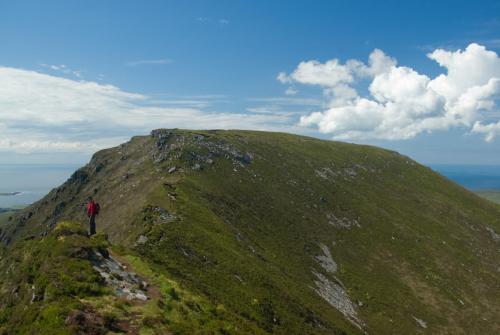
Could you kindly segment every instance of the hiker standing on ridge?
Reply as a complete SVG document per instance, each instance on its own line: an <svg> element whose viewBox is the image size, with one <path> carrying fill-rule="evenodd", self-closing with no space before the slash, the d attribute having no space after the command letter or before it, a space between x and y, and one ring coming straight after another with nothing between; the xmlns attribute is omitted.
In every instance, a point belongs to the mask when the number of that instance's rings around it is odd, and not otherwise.
<svg viewBox="0 0 500 335"><path fill-rule="evenodd" d="M89 236L95 235L96 233L96 223L95 221L96 217L99 213L100 207L98 203L94 202L94 201L92 197L88 197L88 201L86 209L87 209L87 215L89 218Z"/></svg>

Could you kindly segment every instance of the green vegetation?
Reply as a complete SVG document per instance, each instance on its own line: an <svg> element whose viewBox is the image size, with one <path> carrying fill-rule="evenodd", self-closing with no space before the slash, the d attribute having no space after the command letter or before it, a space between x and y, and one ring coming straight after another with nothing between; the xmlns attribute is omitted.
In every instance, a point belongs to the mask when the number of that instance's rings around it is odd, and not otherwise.
<svg viewBox="0 0 500 335"><path fill-rule="evenodd" d="M90 296L101 296L109 293L102 283L102 279L94 272L90 263L84 260L90 249L107 247L106 241L102 239L87 239L85 230L78 224L62 222L47 236L41 239L30 239L19 241L9 249L8 254L3 254L0 268L2 279L1 287L2 302L0 312L0 334L30 334L35 331L41 334L70 334L70 330L64 323L66 317L71 310L82 308L79 298Z"/></svg>
<svg viewBox="0 0 500 335"><path fill-rule="evenodd" d="M10 219L14 216L16 212L24 208L25 207L19 206L18 207L10 208L5 208L1 209L0 207L0 225L3 224L8 223L9 219Z"/></svg>
<svg viewBox="0 0 500 335"><path fill-rule="evenodd" d="M5 212L1 212L0 215L0 225L3 224L7 223L10 216L11 217L14 213L15 212L7 211Z"/></svg>
<svg viewBox="0 0 500 335"><path fill-rule="evenodd" d="M90 163L40 202L24 211L0 234L5 246L0 267L1 297L0 328L18 327L20 333L46 319L56 329L76 310L93 315L104 332L116 327L149 334L170 332L176 334L381 334L447 333L486 334L498 333L500 291L495 289L499 279L497 268L500 207L473 194L404 156L378 148L326 141L286 134L243 131L196 131L175 130L155 132L151 137L136 137L124 145L96 153ZM85 221L81 205L90 193L102 204L97 229L109 235L114 255L149 283L149 300L143 303L126 301L117 297L99 278L87 259L71 257L71 248L106 248L109 244L103 236L90 240L72 226L58 225L56 229L50 228L53 221ZM28 289L32 283L51 294L31 304ZM85 278L75 285L64 280L81 271ZM23 283L22 298L12 296L13 283ZM6 272L10 264L21 264L13 277ZM42 264L49 264L54 270L41 274ZM66 255L55 263L54 251ZM63 277L57 264L69 267ZM72 244L70 249L59 248L68 241Z"/></svg>

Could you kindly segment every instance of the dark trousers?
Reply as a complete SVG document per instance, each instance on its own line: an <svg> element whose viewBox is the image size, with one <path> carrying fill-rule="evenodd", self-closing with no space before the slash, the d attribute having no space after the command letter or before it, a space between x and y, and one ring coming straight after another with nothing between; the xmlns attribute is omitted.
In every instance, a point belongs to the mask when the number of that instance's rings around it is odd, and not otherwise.
<svg viewBox="0 0 500 335"><path fill-rule="evenodd" d="M96 234L96 228L95 215L92 215L89 219L89 235L91 236Z"/></svg>

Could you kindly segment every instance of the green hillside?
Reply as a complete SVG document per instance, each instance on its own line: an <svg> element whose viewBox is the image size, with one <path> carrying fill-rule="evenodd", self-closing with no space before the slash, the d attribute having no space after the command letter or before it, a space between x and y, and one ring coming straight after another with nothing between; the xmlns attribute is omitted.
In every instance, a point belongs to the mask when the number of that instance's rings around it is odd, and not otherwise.
<svg viewBox="0 0 500 335"><path fill-rule="evenodd" d="M6 209L0 209L0 225L7 223L10 220L8 219L14 216L16 210Z"/></svg>
<svg viewBox="0 0 500 335"><path fill-rule="evenodd" d="M13 214L10 212L0 212L0 225L8 222L8 218Z"/></svg>
<svg viewBox="0 0 500 335"><path fill-rule="evenodd" d="M10 225L0 227L0 334L71 333L190 334L490 334L500 333L500 289L499 285L500 207L475 195L404 156L378 148L277 133L242 131L210 131L156 130L150 136L136 137L121 146L96 153L88 165L75 172L70 179L39 202L19 213ZM90 194L101 204L97 237L88 239L82 230L86 223L83 207Z"/></svg>

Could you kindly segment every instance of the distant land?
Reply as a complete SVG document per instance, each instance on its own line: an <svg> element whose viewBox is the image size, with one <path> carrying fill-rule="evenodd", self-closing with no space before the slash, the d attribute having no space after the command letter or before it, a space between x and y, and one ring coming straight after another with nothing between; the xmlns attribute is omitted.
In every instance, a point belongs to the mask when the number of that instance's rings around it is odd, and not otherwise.
<svg viewBox="0 0 500 335"><path fill-rule="evenodd" d="M70 177L73 172L78 169L80 164L0 164L0 208L13 208L24 207L33 203L45 196L51 189L61 184Z"/></svg>
<svg viewBox="0 0 500 335"><path fill-rule="evenodd" d="M0 213L10 212L14 212L22 208L0 208Z"/></svg>
<svg viewBox="0 0 500 335"><path fill-rule="evenodd" d="M484 198L494 202L500 204L500 190L485 190L483 191L476 191L475 193Z"/></svg>
<svg viewBox="0 0 500 335"><path fill-rule="evenodd" d="M0 196L13 196L21 194L21 192L0 192Z"/></svg>

